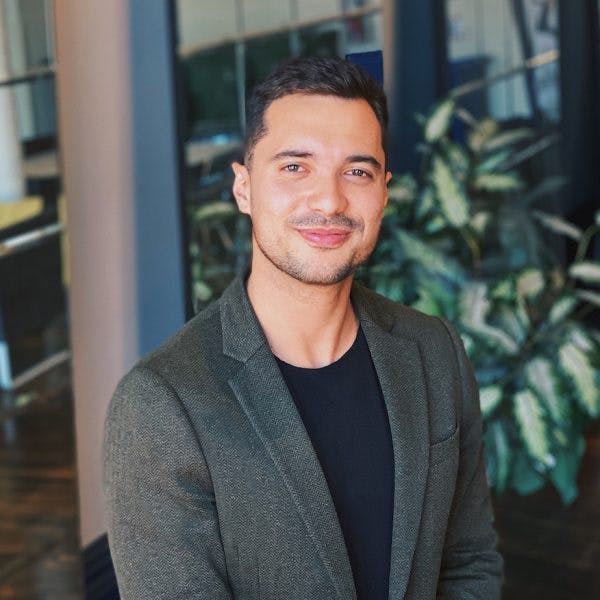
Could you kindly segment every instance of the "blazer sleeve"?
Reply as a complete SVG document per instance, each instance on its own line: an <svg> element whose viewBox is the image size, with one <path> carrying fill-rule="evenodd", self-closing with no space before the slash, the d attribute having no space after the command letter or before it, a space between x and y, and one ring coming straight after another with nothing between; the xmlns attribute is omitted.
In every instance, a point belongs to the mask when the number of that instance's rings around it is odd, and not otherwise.
<svg viewBox="0 0 600 600"><path fill-rule="evenodd" d="M437 594L440 599L482 599L491 600L500 599L503 565L502 559L496 548L497 539L493 526L493 514L486 474L482 440L482 424L480 412L478 388L472 368L459 337L453 328L444 322L453 344L462 386L462 401L460 409L460 460L455 493L450 515L443 554Z"/></svg>
<svg viewBox="0 0 600 600"><path fill-rule="evenodd" d="M114 395L107 415L104 444L104 483L108 522L109 543L122 600L156 600L170 598L229 600L233 597L228 586L225 558L220 533L212 481L199 441L178 396L162 377L150 369L137 366L121 381Z"/></svg>

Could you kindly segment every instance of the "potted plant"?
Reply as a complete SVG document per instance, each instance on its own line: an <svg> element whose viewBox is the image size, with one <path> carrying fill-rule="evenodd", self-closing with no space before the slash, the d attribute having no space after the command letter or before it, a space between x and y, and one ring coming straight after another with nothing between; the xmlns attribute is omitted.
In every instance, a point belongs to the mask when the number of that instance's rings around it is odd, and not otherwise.
<svg viewBox="0 0 600 600"><path fill-rule="evenodd" d="M560 178L547 178L529 188L516 169L544 146L529 129L501 130L499 124L488 118L477 121L448 98L437 105L423 122L422 167L418 176L406 175L393 179L378 246L360 277L368 286L389 297L433 315L448 318L460 331L479 383L488 473L491 485L498 494L509 488L524 494L532 493L551 481L566 504L577 498L576 476L585 445L583 433L589 421L600 415L600 333L586 324L586 316L600 305L600 263L587 257L593 237L600 231L600 211L585 232L544 209L544 201L564 183ZM568 264L555 253L552 236L566 236L578 244L574 260ZM449 134L452 122L459 118L468 132L464 144L453 141Z"/></svg>

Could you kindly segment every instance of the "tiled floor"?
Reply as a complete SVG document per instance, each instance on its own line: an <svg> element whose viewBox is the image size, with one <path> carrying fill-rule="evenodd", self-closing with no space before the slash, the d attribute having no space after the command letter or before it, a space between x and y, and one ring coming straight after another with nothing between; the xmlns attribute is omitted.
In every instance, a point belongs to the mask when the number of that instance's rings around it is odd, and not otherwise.
<svg viewBox="0 0 600 600"><path fill-rule="evenodd" d="M19 394L1 394L0 403L0 599L55 600L74 600L83 598L80 556L77 532L78 527L72 408L68 368L62 367L36 381L34 387Z"/></svg>
<svg viewBox="0 0 600 600"><path fill-rule="evenodd" d="M63 367L37 381L32 392L0 395L0 600L75 600L83 598L80 556L77 534L77 514L72 405L68 369ZM512 494L495 500L497 527L506 564L505 600L590 600L600 598L600 422L588 434L588 448L580 476L581 497L570 507L564 507L553 490L546 490L532 497L522 498Z"/></svg>

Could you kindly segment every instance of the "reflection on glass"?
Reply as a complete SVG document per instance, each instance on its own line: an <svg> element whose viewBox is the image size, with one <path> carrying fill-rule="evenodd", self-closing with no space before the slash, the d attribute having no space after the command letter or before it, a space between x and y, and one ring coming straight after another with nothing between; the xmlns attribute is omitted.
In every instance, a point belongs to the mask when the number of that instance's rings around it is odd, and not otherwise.
<svg viewBox="0 0 600 600"><path fill-rule="evenodd" d="M241 160L246 97L253 86L261 80L280 62L288 57L304 55L328 56L381 49L381 12L378 3L359 0L292 0L280 2L264 2L256 0L239 0L219 3L207 9L206 23L199 4L191 0L179 0L177 4L179 52L183 77L182 107L185 117L185 185L184 210L188 250L187 256L193 307L198 308L219 295L235 274L242 272L247 264L250 249L249 221L237 212L231 194L232 175L230 165L233 160ZM222 28L210 31L207 22Z"/></svg>
<svg viewBox="0 0 600 600"><path fill-rule="evenodd" d="M515 0L511 3L500 0L447 0L449 74L451 87L476 79L496 76L522 65L529 59L558 49L558 0ZM515 71L512 77L502 78L482 91L479 98L471 99L472 105L480 111L475 115L486 114L501 120L520 118L558 122L560 116L558 60L552 60L533 70Z"/></svg>

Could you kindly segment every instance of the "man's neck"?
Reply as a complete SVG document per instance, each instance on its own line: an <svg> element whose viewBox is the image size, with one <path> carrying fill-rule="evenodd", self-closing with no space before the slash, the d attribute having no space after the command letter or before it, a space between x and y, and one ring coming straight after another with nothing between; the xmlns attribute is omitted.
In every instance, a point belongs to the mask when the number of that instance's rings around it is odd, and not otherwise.
<svg viewBox="0 0 600 600"><path fill-rule="evenodd" d="M358 329L358 322L350 301L352 275L339 283L328 285L314 285L301 282L278 270L265 273L253 268L247 283L248 296L273 353L283 361L299 367L316 368L330 364L342 356L354 342Z"/></svg>

